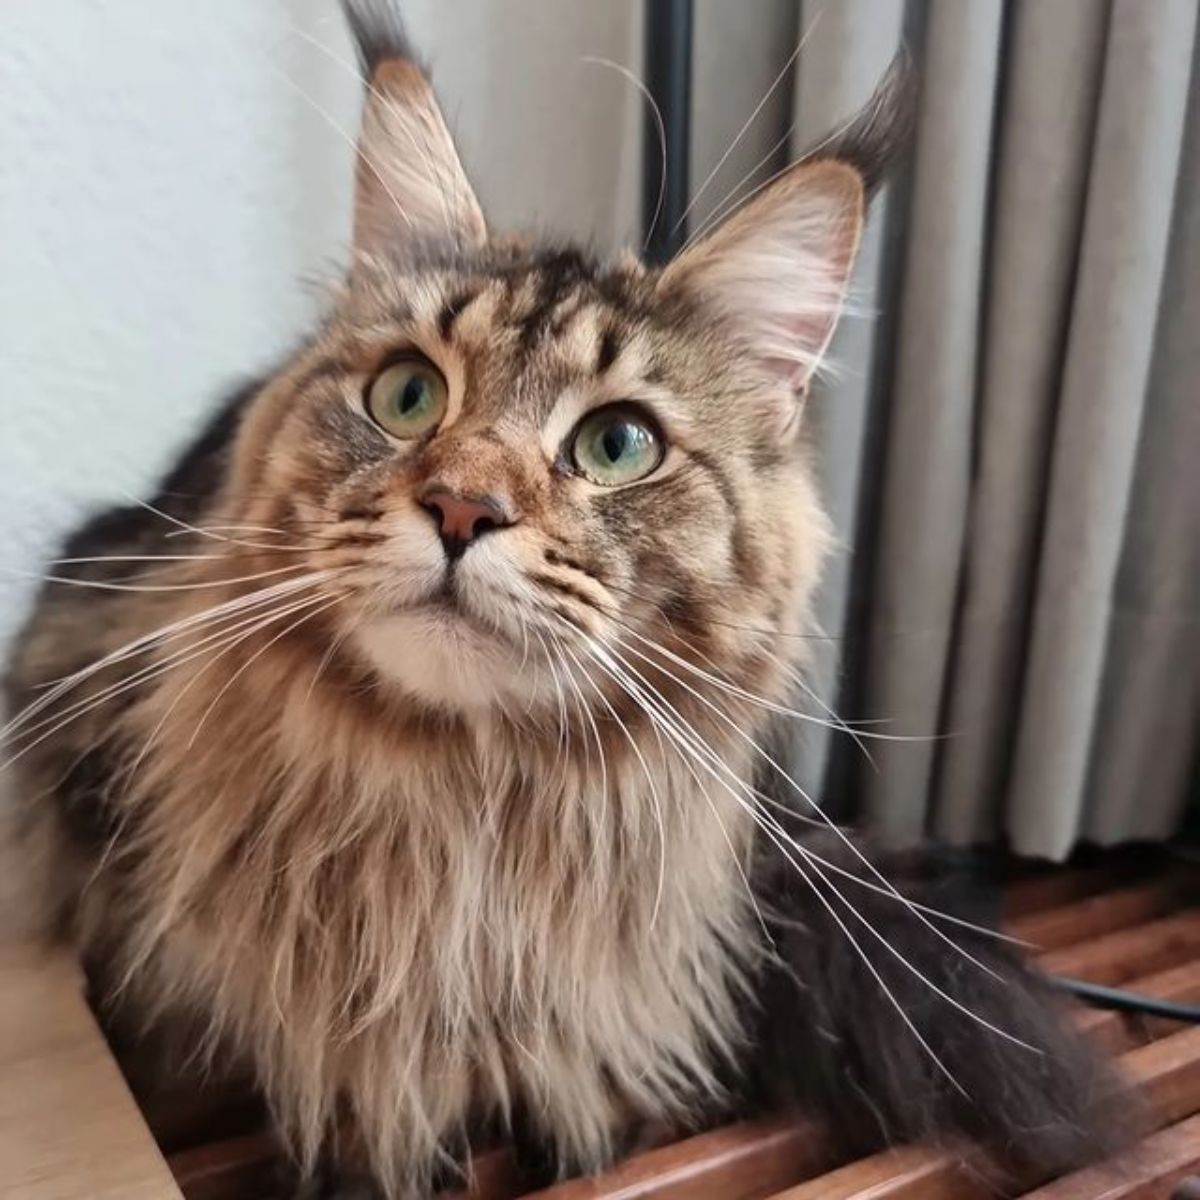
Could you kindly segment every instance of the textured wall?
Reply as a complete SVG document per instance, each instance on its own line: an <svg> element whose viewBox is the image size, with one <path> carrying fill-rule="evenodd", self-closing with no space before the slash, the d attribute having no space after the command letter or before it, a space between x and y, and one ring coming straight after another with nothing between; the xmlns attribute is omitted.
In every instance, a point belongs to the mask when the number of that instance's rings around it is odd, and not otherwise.
<svg viewBox="0 0 1200 1200"><path fill-rule="evenodd" d="M337 271L349 223L350 147L360 94L335 0L11 0L0 6L0 589L0 645L18 618L32 584L14 573L29 573L81 511L148 485L224 387L273 361L306 328L321 301L310 281ZM427 50L453 126L495 219L615 240L632 224L631 139L635 109L620 78L580 60L587 53L629 61L633 4L405 0L417 41ZM530 44L556 49L531 55Z"/></svg>

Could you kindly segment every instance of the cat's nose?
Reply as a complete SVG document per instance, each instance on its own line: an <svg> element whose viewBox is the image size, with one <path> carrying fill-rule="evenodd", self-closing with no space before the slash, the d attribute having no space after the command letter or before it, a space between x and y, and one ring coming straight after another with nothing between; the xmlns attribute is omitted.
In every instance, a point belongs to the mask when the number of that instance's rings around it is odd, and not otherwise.
<svg viewBox="0 0 1200 1200"><path fill-rule="evenodd" d="M489 495L463 495L443 485L431 484L420 495L419 502L434 519L447 555L451 559L459 557L471 542L484 534L513 523L499 499Z"/></svg>

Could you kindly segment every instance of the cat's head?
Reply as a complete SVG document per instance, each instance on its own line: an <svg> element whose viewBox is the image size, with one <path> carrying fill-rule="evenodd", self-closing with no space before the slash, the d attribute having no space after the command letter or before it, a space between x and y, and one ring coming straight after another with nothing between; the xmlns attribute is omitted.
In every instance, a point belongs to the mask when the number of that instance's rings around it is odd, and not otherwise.
<svg viewBox="0 0 1200 1200"><path fill-rule="evenodd" d="M413 62L386 5L349 4L369 81L358 148L353 265L336 309L315 341L254 400L239 430L226 500L235 511L310 544L312 567L336 566L342 647L386 684L426 705L462 712L503 704L563 704L562 690L590 677L609 692L665 650L762 688L772 657L791 658L789 635L800 631L829 538L803 445L803 399L836 325L860 238L866 202L895 122L893 89L883 91L846 134L786 171L662 269L628 255L606 262L580 250L498 236L488 228L424 73Z"/></svg>

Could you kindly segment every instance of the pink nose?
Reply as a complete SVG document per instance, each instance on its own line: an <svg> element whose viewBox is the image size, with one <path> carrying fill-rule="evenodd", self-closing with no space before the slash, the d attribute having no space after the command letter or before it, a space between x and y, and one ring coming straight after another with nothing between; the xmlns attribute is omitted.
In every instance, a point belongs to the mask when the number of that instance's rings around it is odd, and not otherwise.
<svg viewBox="0 0 1200 1200"><path fill-rule="evenodd" d="M492 496L463 496L444 486L432 485L421 494L419 502L431 515L437 524L443 544L449 557L458 558L470 542L484 534L511 523L499 501Z"/></svg>

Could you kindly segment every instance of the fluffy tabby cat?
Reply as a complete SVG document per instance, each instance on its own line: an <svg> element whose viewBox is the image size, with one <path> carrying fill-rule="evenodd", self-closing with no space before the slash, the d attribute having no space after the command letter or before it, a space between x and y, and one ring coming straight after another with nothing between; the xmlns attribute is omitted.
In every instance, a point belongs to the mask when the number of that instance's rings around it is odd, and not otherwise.
<svg viewBox="0 0 1200 1200"><path fill-rule="evenodd" d="M106 511L72 537L18 643L8 682L8 744L21 798L7 843L25 870L23 910L79 946L114 1026L169 1032L190 1059L253 1072L301 1169L370 1177L387 1197L418 1197L475 1128L517 1129L565 1171L599 1167L647 1122L682 1129L760 1104L803 1105L825 1114L848 1147L908 1136L974 1136L1018 1169L1065 1167L1103 1146L1108 1078L1060 1022L1042 987L998 941L902 900L842 834L798 835L807 804L761 750L786 712L829 534L803 444L802 398L834 328L871 192L900 119L897 88L887 87L849 131L793 167L663 269L492 235L462 170L430 89L386 4L346 3L369 78L359 147L353 263L324 325L276 373L236 395L174 469L151 504Z"/></svg>

